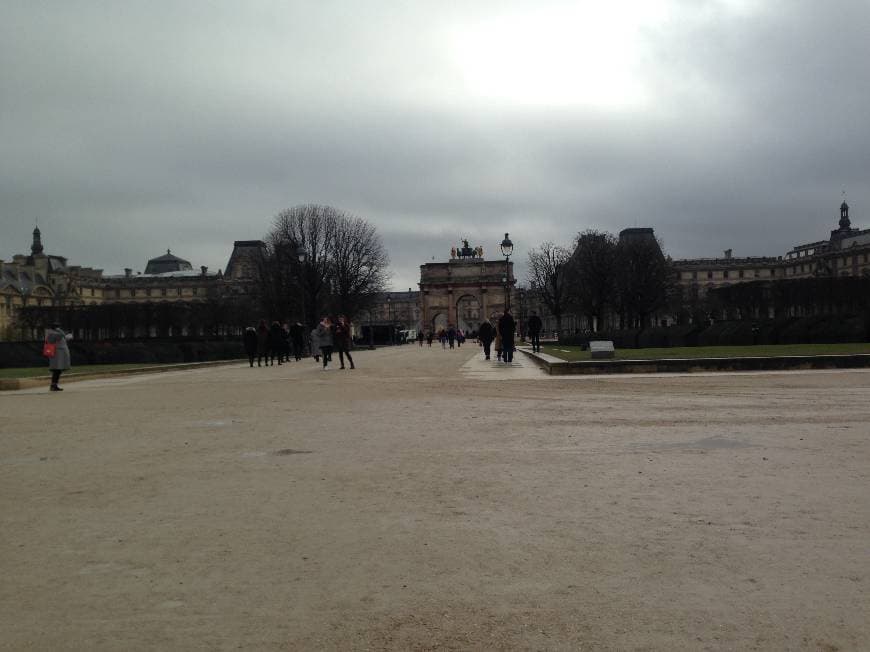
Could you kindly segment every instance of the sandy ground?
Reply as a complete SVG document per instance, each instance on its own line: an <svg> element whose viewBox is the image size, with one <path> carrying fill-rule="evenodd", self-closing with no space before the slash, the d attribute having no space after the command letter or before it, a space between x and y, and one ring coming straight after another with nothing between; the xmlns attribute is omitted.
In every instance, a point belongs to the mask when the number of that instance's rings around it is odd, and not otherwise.
<svg viewBox="0 0 870 652"><path fill-rule="evenodd" d="M858 371L623 377L544 377L521 354L513 370L480 360L476 346L449 351L408 347L356 353L358 370L320 372L312 360L257 370L244 365L68 384L64 393L30 390L0 394L0 648L14 650L531 649L548 650L870 650L870 373Z"/></svg>

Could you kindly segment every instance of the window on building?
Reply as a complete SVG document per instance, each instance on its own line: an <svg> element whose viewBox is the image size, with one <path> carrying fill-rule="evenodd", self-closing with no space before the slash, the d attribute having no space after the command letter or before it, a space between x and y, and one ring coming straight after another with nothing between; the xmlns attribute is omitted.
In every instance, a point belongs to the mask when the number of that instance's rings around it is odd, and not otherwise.
<svg viewBox="0 0 870 652"><path fill-rule="evenodd" d="M775 275L775 269L770 269L769 272L769 276L774 277Z"/></svg>
<svg viewBox="0 0 870 652"><path fill-rule="evenodd" d="M197 297L199 288L194 287L192 290L192 294Z"/></svg>
<svg viewBox="0 0 870 652"><path fill-rule="evenodd" d="M707 273L707 277L708 279L712 279L713 277L713 273L712 271L708 271Z"/></svg>
<svg viewBox="0 0 870 652"><path fill-rule="evenodd" d="M120 299L121 293L120 289L115 289L115 297Z"/></svg>
<svg viewBox="0 0 870 652"><path fill-rule="evenodd" d="M760 270L756 270L758 269L754 270L754 276L755 278L759 278L760 276Z"/></svg>
<svg viewBox="0 0 870 652"><path fill-rule="evenodd" d="M744 278L744 270L739 270L738 275L739 278Z"/></svg>
<svg viewBox="0 0 870 652"><path fill-rule="evenodd" d="M167 290L164 286L164 288L161 288L161 296L164 296L164 298L167 294Z"/></svg>
<svg viewBox="0 0 870 652"><path fill-rule="evenodd" d="M728 277L729 279L729 272L730 271L727 270L723 271L723 278L727 279Z"/></svg>
<svg viewBox="0 0 870 652"><path fill-rule="evenodd" d="M182 295L182 288L178 287L176 291L178 297Z"/></svg>
<svg viewBox="0 0 870 652"><path fill-rule="evenodd" d="M692 279L695 280L696 280L698 275L697 271L693 271L692 274ZM866 254L865 257L866 259Z"/></svg>
<svg viewBox="0 0 870 652"><path fill-rule="evenodd" d="M152 288L146 288L145 292L146 296L150 297L152 292L151 289Z"/></svg>

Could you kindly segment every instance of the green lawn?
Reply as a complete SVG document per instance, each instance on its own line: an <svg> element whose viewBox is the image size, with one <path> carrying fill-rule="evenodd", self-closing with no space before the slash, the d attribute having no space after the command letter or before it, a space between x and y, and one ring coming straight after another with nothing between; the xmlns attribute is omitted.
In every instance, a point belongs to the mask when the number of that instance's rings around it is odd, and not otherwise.
<svg viewBox="0 0 870 652"><path fill-rule="evenodd" d="M64 377L80 374L143 368L153 366L161 366L153 363L139 363L135 364L119 364L85 365L75 366L71 369L63 373ZM0 379L9 379L28 378L42 376L51 376L46 364L46 367L20 368L0 368Z"/></svg>
<svg viewBox="0 0 870 652"><path fill-rule="evenodd" d="M870 343L847 343L845 344L806 344L784 345L731 346L655 348L639 349L617 349L614 356L618 359L702 358L733 357L767 357L778 356L870 353ZM578 347L556 345L541 346L544 353L569 361L587 360L591 359L588 351L583 351Z"/></svg>

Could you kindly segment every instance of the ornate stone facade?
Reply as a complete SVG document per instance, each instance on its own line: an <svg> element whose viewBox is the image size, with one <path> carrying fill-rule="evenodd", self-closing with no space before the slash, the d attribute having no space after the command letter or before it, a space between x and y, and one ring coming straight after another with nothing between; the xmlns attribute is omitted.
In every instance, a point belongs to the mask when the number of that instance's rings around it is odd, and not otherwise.
<svg viewBox="0 0 870 652"><path fill-rule="evenodd" d="M512 291L516 281L513 275L513 263L508 263L504 260L486 260L482 258L483 250L479 247L471 249L464 240L464 247L452 249L452 258L447 262L428 263L421 266L420 295L420 328L425 331L436 331L450 324L469 332L475 332L483 320L504 312L507 293Z"/></svg>
<svg viewBox="0 0 870 652"><path fill-rule="evenodd" d="M860 230L851 228L848 203L841 203L838 227L832 231L829 239L795 246L783 256L765 257L733 257L730 249L725 251L723 258L686 259L673 261L678 284L687 300L705 297L708 290L737 283L759 280L773 280L827 276L847 276L870 275L870 229Z"/></svg>
<svg viewBox="0 0 870 652"><path fill-rule="evenodd" d="M232 269L232 276L227 278L222 271L210 272L204 266L195 271L188 261L173 255L169 252L146 262L146 273L135 273L129 267L123 275L105 275L101 269L69 265L66 257L45 254L40 229L34 229L30 255L15 255L10 263L0 260L0 340L6 340L32 337L33 334L17 332L15 315L19 309L26 306L98 305L108 303L132 303L195 302L204 301L215 293L244 292L256 267L253 258L263 248L260 241L240 241L235 243L228 270Z"/></svg>

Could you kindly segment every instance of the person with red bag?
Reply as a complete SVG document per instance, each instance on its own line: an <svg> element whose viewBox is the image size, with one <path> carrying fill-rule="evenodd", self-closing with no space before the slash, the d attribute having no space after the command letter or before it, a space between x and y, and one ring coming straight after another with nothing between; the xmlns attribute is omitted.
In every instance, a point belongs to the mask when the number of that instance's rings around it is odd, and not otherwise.
<svg viewBox="0 0 870 652"><path fill-rule="evenodd" d="M71 368L71 362L70 351L67 342L72 338L71 334L65 333L61 328L59 322L53 322L50 328L46 330L43 352L49 360L49 368L52 373L50 391L64 391L58 385L60 377L63 371Z"/></svg>

